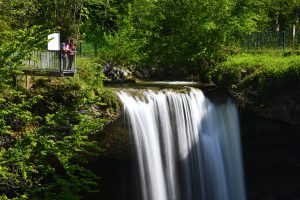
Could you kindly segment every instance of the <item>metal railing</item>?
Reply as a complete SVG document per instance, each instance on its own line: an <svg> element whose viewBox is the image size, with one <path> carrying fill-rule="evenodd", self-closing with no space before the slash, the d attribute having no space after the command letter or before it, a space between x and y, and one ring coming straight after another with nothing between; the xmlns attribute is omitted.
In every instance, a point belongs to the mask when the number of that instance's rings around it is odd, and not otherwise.
<svg viewBox="0 0 300 200"><path fill-rule="evenodd" d="M76 51L73 57L66 55L66 57L62 57L60 51L34 51L36 52L32 52L32 59L23 62L22 70L33 71L43 71L56 72L63 73L68 72L72 72L76 71Z"/></svg>
<svg viewBox="0 0 300 200"><path fill-rule="evenodd" d="M38 52L34 51L36 52L32 52L32 58L34 58L27 61L24 61L24 65L23 67L24 69L37 70L56 71L60 71L60 52L58 51L44 51Z"/></svg>

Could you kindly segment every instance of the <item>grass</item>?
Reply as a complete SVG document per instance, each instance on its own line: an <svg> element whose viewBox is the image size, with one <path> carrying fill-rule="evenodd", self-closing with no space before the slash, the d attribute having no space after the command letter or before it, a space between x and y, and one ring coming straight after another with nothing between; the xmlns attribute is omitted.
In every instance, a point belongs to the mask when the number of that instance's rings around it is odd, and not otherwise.
<svg viewBox="0 0 300 200"><path fill-rule="evenodd" d="M219 65L212 71L210 75L213 81L218 85L229 89L236 92L243 93L246 95L252 94L252 96L261 97L259 98L268 99L273 97L279 93L285 93L300 85L300 56L290 53L292 54L277 53L272 52L268 53L246 53L229 56L227 60Z"/></svg>

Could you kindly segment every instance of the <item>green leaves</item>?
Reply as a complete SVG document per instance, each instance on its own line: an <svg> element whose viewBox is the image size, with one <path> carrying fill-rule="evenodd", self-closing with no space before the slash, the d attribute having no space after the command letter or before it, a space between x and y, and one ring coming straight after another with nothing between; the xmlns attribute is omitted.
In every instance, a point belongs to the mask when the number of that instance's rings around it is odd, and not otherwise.
<svg viewBox="0 0 300 200"><path fill-rule="evenodd" d="M295 55L284 57L282 55L272 54L255 55L249 54L238 55L230 56L227 61L220 64L211 74L213 81L221 87L228 88L233 93L239 94L239 98L243 98L243 105L246 101L265 101L267 102L271 99L276 97L275 94L280 94L282 95L289 91L289 88L293 88L300 84L299 76L300 74L300 59Z"/></svg>
<svg viewBox="0 0 300 200"><path fill-rule="evenodd" d="M14 78L22 73L19 69L23 62L31 57L31 52L45 47L47 41L46 37L50 31L40 26L33 25L42 24L52 29L60 28L63 39L77 35L83 18L91 27L95 21L100 31L107 30L114 26L114 18L116 14L115 1L81 0L58 0L54 1L46 0L39 1L33 0L0 0L0 187L1 199L79 199L83 191L94 191L96 176L81 166L90 156L94 156L102 151L90 137L100 133L103 127L109 120L104 118L111 118L117 106L116 100L109 99L112 95L105 94L101 89L104 76L102 72L102 66L98 63L89 63L83 66L85 85L73 84L74 80L64 79L39 80L35 82L35 88L30 92L14 88ZM96 33L93 37L88 38L97 38ZM97 9L92 7L97 4ZM99 20L99 16L104 18Z"/></svg>
<svg viewBox="0 0 300 200"><path fill-rule="evenodd" d="M0 191L2 199L60 199L64 198L79 199L82 191L91 190L95 185L95 176L81 166L86 161L87 155L94 155L101 151L89 137L94 134L99 134L106 120L102 119L103 115L101 109L107 109L105 104L95 91L100 91L102 86L102 69L99 64L88 66L88 75L87 79L91 85L82 90L78 85L67 79L52 81L39 80L35 83L36 87L31 93L17 89L13 85L13 78L22 72L17 70L24 60L30 58L32 51L43 47L47 42L46 35L50 32L40 27L32 27L31 29L14 31L1 32L0 55L0 153Z"/></svg>
<svg viewBox="0 0 300 200"><path fill-rule="evenodd" d="M28 30L8 31L0 32L0 72L0 79L3 79L0 83L0 88L4 88L6 84L11 85L15 75L21 74L21 72L17 70L22 64L23 61L29 59L31 56L31 52L43 48L47 43L47 37L46 37L50 30L45 30L41 27L35 26Z"/></svg>
<svg viewBox="0 0 300 200"><path fill-rule="evenodd" d="M158 69L169 71L178 71L179 74L186 73L204 73L204 68L223 59L225 51L225 46L234 44L243 34L256 30L256 26L261 16L264 16L264 12L258 12L256 5L260 2L255 0L247 1L235 1L231 0L213 1L209 0L199 1L195 0L179 1L166 0L150 1L135 0L127 4L127 15L121 14L117 15L116 24L118 28L116 32L105 37L107 48L103 48L103 53L105 58L112 56L111 60L115 61L124 65L134 65L159 66Z"/></svg>
<svg viewBox="0 0 300 200"><path fill-rule="evenodd" d="M1 145L0 152L0 192L4 192L12 197L19 197L23 194L29 194L32 199L39 198L44 194L46 199L59 199L64 198L79 199L79 194L84 190L91 190L95 185L95 175L83 168L81 164L86 161L87 155L94 155L98 152L96 142L90 140L89 136L99 134L106 120L102 119L100 115L94 115L94 111L91 107L98 102L101 106L100 98L88 97L86 92L78 92L78 96L69 95L67 101L73 104L61 105L56 112L51 113L47 113L42 120L43 115L35 116L37 113L33 114L32 110L33 106L35 111L41 110L37 108L46 106L41 100L43 96L39 95L32 97L20 94L16 95L12 98L12 103L3 104L0 114L1 123L3 123L0 140L4 138L3 131L9 129L12 140L8 143ZM17 120L19 124L18 129L15 125Z"/></svg>

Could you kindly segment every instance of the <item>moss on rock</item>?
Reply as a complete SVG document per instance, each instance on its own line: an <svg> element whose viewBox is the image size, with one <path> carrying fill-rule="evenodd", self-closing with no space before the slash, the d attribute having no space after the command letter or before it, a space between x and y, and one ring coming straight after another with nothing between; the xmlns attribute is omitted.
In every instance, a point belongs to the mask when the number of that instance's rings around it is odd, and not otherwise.
<svg viewBox="0 0 300 200"><path fill-rule="evenodd" d="M264 116L288 122L292 124L300 124L300 71L300 57L295 55L289 56L258 55L254 54L243 54L232 56L226 61L215 68L215 70L209 74L218 87L225 88L241 107L254 111Z"/></svg>

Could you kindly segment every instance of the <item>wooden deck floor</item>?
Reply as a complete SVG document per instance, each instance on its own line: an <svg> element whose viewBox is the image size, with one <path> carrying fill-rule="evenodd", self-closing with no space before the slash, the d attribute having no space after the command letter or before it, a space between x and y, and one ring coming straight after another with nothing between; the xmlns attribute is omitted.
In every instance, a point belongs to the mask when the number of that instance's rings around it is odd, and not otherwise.
<svg viewBox="0 0 300 200"><path fill-rule="evenodd" d="M77 71L72 69L70 70L61 70L63 71L58 70L54 70L40 69L23 69L22 71L27 75L44 76L49 76L60 77L71 76L75 76L76 72Z"/></svg>

